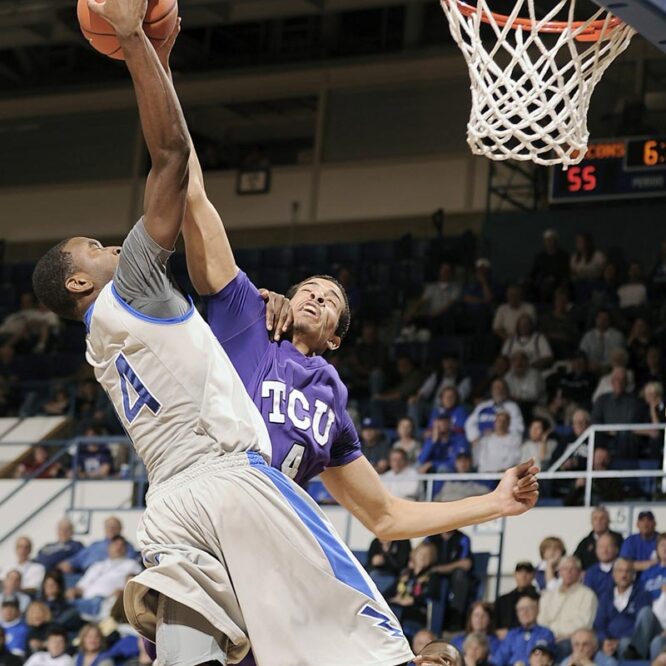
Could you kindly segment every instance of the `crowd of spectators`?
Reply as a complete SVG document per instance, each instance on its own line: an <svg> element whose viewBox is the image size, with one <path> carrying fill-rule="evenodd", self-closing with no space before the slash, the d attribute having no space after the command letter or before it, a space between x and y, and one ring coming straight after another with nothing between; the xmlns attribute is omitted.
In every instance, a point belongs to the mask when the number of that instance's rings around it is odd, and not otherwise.
<svg viewBox="0 0 666 666"><path fill-rule="evenodd" d="M140 640L130 625L123 609L122 594L127 579L142 570L136 551L122 534L122 523L117 517L108 517L104 524L105 538L85 546L74 538L72 523L66 518L57 523L55 542L43 544L34 554L31 538L20 536L15 543L15 559L0 566L0 664L10 666L111 666L118 663L133 666L152 664Z"/></svg>
<svg viewBox="0 0 666 666"><path fill-rule="evenodd" d="M617 666L620 661L655 661L659 664L666 659L666 534L658 534L654 514L650 510L638 513L637 532L625 538L611 530L608 511L601 505L591 511L591 530L570 555L560 537L548 537L539 544L537 560L517 562L515 568L513 588L490 603L477 598L476 589L479 583L473 568L473 558L468 537L459 530L428 538L412 549L409 541L393 542L373 541L368 552L367 566L369 573L396 612L417 653L425 643L444 637L461 652L465 666L546 666L543 662L533 660L534 651L542 651L548 665L558 663L565 666ZM444 603L446 609L442 626L434 626L429 607L434 602Z"/></svg>

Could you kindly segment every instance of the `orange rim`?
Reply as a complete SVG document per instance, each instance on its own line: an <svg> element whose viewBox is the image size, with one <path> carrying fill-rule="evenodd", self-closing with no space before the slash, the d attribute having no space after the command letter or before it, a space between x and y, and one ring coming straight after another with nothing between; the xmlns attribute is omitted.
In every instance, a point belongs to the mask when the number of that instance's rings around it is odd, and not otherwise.
<svg viewBox="0 0 666 666"><path fill-rule="evenodd" d="M607 37L615 30L624 25L620 19L613 17L607 24L605 20L596 20L588 23L584 21L550 21L539 25L538 32L553 33L561 33L570 28L581 29L574 39L584 42L590 42L599 41L603 35ZM506 15L490 12L498 26L504 27L511 22L510 28L515 29L519 27L528 29L531 31L536 22L530 19L518 17L514 19ZM475 15L478 11L477 7L469 5L461 0L455 0L461 13L465 16ZM487 13L481 13L481 20L485 23L490 23Z"/></svg>

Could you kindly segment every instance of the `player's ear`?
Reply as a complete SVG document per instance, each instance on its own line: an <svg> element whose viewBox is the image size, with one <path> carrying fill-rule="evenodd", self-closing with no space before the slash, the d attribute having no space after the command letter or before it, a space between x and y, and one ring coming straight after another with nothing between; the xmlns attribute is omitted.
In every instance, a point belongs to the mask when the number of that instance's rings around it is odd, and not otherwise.
<svg viewBox="0 0 666 666"><path fill-rule="evenodd" d="M65 284L65 288L70 292L76 295L82 295L90 292L94 289L94 285L91 279L85 273L75 273L67 278Z"/></svg>
<svg viewBox="0 0 666 666"><path fill-rule="evenodd" d="M327 341L327 347L329 351L333 351L338 349L339 348L341 344L341 340L340 336L334 335L333 337L328 340Z"/></svg>

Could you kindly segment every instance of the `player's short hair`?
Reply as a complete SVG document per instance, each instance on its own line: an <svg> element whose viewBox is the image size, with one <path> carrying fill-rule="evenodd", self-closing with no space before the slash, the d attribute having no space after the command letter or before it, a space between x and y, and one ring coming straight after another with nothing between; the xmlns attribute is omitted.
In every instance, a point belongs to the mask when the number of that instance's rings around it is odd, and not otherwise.
<svg viewBox="0 0 666 666"><path fill-rule="evenodd" d="M64 249L69 239L67 239L54 246L43 255L37 263L32 276L33 289L38 300L47 308L59 316L70 319L77 319L77 302L75 298L65 287L65 282L73 273L75 269L71 253Z"/></svg>
<svg viewBox="0 0 666 666"><path fill-rule="evenodd" d="M290 299L295 295L298 290L304 283L314 279L323 279L335 284L343 295L344 303L344 308L334 333L342 339L346 336L349 330L351 321L351 314L347 292L341 283L335 278L329 275L323 274L318 275L313 275L291 286L286 293L286 297Z"/></svg>

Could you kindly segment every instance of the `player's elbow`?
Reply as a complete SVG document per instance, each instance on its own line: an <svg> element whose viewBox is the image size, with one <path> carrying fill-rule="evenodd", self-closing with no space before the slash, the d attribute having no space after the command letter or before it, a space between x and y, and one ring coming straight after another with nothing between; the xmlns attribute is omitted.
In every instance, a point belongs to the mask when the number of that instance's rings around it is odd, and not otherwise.
<svg viewBox="0 0 666 666"><path fill-rule="evenodd" d="M401 527L399 516L400 513L396 506L396 498L392 496L388 496L382 508L372 517L370 525L365 525L381 540L386 541L390 541L407 538L404 530L404 526Z"/></svg>
<svg viewBox="0 0 666 666"><path fill-rule="evenodd" d="M170 138L151 155L152 164L154 169L178 168L187 174L191 148L189 139L186 133L178 131L172 134ZM185 181L187 185L187 179Z"/></svg>

